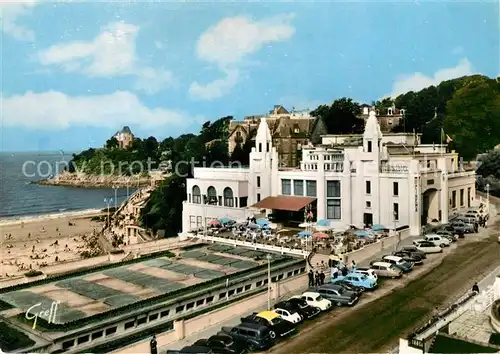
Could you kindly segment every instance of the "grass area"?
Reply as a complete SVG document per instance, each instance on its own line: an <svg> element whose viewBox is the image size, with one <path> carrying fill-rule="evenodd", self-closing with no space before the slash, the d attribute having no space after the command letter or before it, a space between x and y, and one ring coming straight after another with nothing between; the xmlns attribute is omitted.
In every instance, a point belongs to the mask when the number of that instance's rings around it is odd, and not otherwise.
<svg viewBox="0 0 500 354"><path fill-rule="evenodd" d="M9 352L18 350L24 348L30 347L35 344L28 336L21 332L9 326L4 322L0 322L0 348L4 351Z"/></svg>
<svg viewBox="0 0 500 354"><path fill-rule="evenodd" d="M436 337L433 344L429 349L429 353L495 353L499 350L485 346L482 346L478 344L472 343L455 338L438 334Z"/></svg>

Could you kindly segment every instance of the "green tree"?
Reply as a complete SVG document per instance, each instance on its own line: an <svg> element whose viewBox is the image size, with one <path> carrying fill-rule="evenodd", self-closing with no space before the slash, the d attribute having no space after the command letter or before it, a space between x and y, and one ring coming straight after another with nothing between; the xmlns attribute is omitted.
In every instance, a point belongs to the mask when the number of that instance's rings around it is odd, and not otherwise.
<svg viewBox="0 0 500 354"><path fill-rule="evenodd" d="M119 143L117 139L114 136L112 137L106 141L105 147L108 149L114 149L119 147Z"/></svg>
<svg viewBox="0 0 500 354"><path fill-rule="evenodd" d="M364 123L363 119L359 118L361 111L360 105L356 102L355 102L350 98L343 97L343 98L335 100L330 106L326 105L321 105L311 112L311 115L317 117L322 117L327 127L329 134L346 134L361 133L364 127Z"/></svg>
<svg viewBox="0 0 500 354"><path fill-rule="evenodd" d="M456 91L452 98L447 102L446 111L446 115L444 121L444 129L446 133L452 137L453 141L451 147L457 149L464 158L468 160L476 158L476 154L491 150L500 140L500 85L497 81L485 77L481 77L476 80L470 82L465 86Z"/></svg>

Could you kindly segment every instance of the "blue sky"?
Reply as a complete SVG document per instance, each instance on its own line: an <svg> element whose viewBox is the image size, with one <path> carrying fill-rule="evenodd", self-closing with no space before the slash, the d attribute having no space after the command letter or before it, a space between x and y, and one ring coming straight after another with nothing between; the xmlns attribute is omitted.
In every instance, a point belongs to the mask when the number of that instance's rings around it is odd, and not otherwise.
<svg viewBox="0 0 500 354"><path fill-rule="evenodd" d="M499 72L499 47L498 2L329 2L193 3L158 3L139 2L128 4L118 2L50 3L40 0L26 2L0 6L3 24L2 49L2 105L0 150L15 151L52 150L78 150L100 145L123 125L129 125L138 137L155 136L160 139L186 132L198 132L201 122L229 115L241 118L246 115L266 113L275 103L304 110L343 96L367 102L389 95L420 89L447 79L478 72L495 78Z"/></svg>

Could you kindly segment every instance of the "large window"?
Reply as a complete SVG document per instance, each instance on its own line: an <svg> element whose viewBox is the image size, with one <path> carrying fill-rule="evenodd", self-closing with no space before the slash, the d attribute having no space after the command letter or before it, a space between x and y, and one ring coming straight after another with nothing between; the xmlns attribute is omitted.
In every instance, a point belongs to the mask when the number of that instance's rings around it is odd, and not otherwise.
<svg viewBox="0 0 500 354"><path fill-rule="evenodd" d="M456 200L457 202L456 198L457 200L456 195L456 191L452 191L452 208L456 208Z"/></svg>
<svg viewBox="0 0 500 354"><path fill-rule="evenodd" d="M340 193L341 195L340 188L340 181L327 181L327 198L340 198Z"/></svg>
<svg viewBox="0 0 500 354"><path fill-rule="evenodd" d="M223 192L224 198L224 206L230 207L234 207L234 200L232 188L226 187Z"/></svg>
<svg viewBox="0 0 500 354"><path fill-rule="evenodd" d="M398 221L399 219L399 204L397 203L393 203L393 213L394 221Z"/></svg>
<svg viewBox="0 0 500 354"><path fill-rule="evenodd" d="M399 194L399 186L398 182L393 182L393 194L394 196L398 196Z"/></svg>
<svg viewBox="0 0 500 354"><path fill-rule="evenodd" d="M306 181L306 196L311 197L316 197L316 181Z"/></svg>
<svg viewBox="0 0 500 354"><path fill-rule="evenodd" d="M327 196L327 208L326 212L327 216L327 219L331 219L340 220L341 218L341 198L340 200L341 192L341 186L340 181L327 181L327 188L326 192Z"/></svg>
<svg viewBox="0 0 500 354"><path fill-rule="evenodd" d="M302 180L294 180L293 183L294 187L294 191L293 191L295 196L303 196L304 194L304 181Z"/></svg>
<svg viewBox="0 0 500 354"><path fill-rule="evenodd" d="M370 195L371 193L371 183L370 181L366 181L365 184L365 186L366 194Z"/></svg>
<svg viewBox="0 0 500 354"><path fill-rule="evenodd" d="M199 187L195 185L195 186L192 187L192 197L193 203L197 204L201 204L201 192Z"/></svg>
<svg viewBox="0 0 500 354"><path fill-rule="evenodd" d="M282 195L291 195L291 180L289 179L282 179Z"/></svg>
<svg viewBox="0 0 500 354"><path fill-rule="evenodd" d="M217 193L215 188L213 186L209 186L207 190L208 204L213 205L217 205L218 203Z"/></svg>
<svg viewBox="0 0 500 354"><path fill-rule="evenodd" d="M341 200L339 199L327 199L327 219L335 219L340 220L341 218Z"/></svg>
<svg viewBox="0 0 500 354"><path fill-rule="evenodd" d="M461 207L464 206L464 189L460 189L460 205Z"/></svg>

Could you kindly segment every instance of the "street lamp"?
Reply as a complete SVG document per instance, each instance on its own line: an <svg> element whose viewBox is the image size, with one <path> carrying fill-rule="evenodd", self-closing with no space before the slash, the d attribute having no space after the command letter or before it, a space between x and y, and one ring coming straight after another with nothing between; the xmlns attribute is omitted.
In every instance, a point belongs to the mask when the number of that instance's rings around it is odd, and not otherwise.
<svg viewBox="0 0 500 354"><path fill-rule="evenodd" d="M269 254L267 254L268 270L268 310L271 310L271 262L272 256Z"/></svg>
<svg viewBox="0 0 500 354"><path fill-rule="evenodd" d="M115 212L117 208L117 192L119 188L119 186L115 185L113 185L112 188L114 191L114 198Z"/></svg>
<svg viewBox="0 0 500 354"><path fill-rule="evenodd" d="M113 198L104 198L104 202L107 206L107 222L109 225L110 213L109 211L110 205L113 201Z"/></svg>
<svg viewBox="0 0 500 354"><path fill-rule="evenodd" d="M489 198L490 184L486 184L485 189L486 187L487 197L487 210L489 214Z"/></svg>

